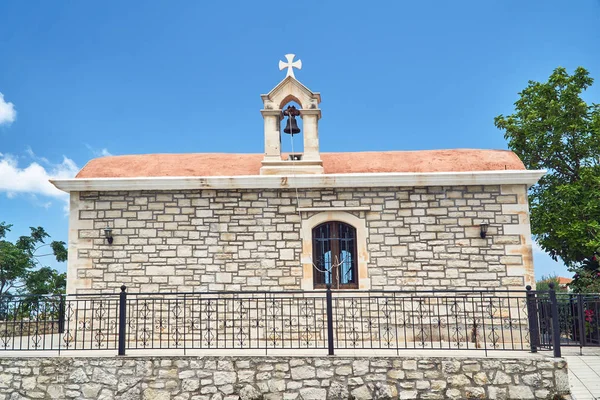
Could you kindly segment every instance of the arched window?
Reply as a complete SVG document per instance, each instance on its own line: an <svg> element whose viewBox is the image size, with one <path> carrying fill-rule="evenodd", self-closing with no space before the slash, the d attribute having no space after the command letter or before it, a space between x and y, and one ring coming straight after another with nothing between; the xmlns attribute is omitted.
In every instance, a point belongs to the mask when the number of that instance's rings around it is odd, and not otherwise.
<svg viewBox="0 0 600 400"><path fill-rule="evenodd" d="M352 225L337 221L329 221L321 224L312 229L313 247L313 260L315 271L313 272L314 288L323 288L329 283L335 288L358 289L358 283L356 230Z"/></svg>

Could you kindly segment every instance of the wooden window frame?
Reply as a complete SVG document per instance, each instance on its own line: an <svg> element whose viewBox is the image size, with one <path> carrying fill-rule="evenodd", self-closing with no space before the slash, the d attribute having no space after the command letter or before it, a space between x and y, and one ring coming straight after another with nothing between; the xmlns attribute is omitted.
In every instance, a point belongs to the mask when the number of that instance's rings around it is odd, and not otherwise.
<svg viewBox="0 0 600 400"><path fill-rule="evenodd" d="M328 238L329 250L331 252L332 274L332 278L331 287L335 289L359 289L357 238L357 229L353 225L340 221L327 221L315 226L312 230L312 257L315 264L315 268L313 272L313 287L316 289L326 288L326 282L322 269L326 268L319 264L322 254L317 254L318 251L322 253L323 245L318 243L319 238L316 235L324 226L329 225L330 238ZM348 248L344 249L341 243L343 239L339 237L340 230L345 227L351 229L352 234L350 251L351 257L351 266L353 281L348 283L340 283L340 266L335 264L334 259L340 259L343 250L348 251Z"/></svg>

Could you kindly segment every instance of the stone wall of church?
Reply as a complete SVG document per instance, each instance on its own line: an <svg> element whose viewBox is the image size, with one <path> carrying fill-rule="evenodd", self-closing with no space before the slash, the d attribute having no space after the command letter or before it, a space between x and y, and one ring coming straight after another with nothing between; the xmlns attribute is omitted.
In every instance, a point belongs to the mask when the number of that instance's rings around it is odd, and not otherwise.
<svg viewBox="0 0 600 400"><path fill-rule="evenodd" d="M364 188L315 190L306 189L145 191L72 193L69 242L68 293L87 292L91 290L116 291L124 283L132 291L203 291L281 289L300 289L303 276L301 222L322 211L298 211L298 208L342 209L365 221L368 256L367 268L369 288L387 290L508 287L518 289L534 282L526 191L525 185L493 186ZM487 238L481 240L479 223L487 220L490 224ZM109 245L103 236L107 225L113 229L114 242Z"/></svg>

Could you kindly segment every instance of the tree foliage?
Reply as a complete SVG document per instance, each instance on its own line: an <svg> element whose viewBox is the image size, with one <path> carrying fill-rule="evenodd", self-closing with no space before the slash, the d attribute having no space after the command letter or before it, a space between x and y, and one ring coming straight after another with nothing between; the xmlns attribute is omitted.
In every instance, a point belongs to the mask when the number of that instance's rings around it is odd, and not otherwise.
<svg viewBox="0 0 600 400"><path fill-rule="evenodd" d="M0 221L0 295L10 294L52 294L65 292L66 284L66 274L58 272L49 267L43 265L41 260L45 257L52 256L59 262L67 261L67 250L64 242L59 241L45 242L49 236L42 227L31 227L29 235L20 237L13 243L4 239L12 226Z"/></svg>
<svg viewBox="0 0 600 400"><path fill-rule="evenodd" d="M577 269L570 287L575 293L600 293L600 267L597 254L589 259L585 260L581 267Z"/></svg>
<svg viewBox="0 0 600 400"><path fill-rule="evenodd" d="M510 148L521 158L528 169L545 169L549 172L530 189L529 200L532 232L540 246L555 260L561 259L574 273L582 269L597 268L593 261L594 254L600 247L600 105L586 103L580 95L593 84L593 79L585 68L580 67L571 75L563 68L555 69L546 83L530 81L515 104L515 113L507 116L501 115L495 118L495 125L504 131Z"/></svg>
<svg viewBox="0 0 600 400"><path fill-rule="evenodd" d="M549 290L550 283L554 283L554 287L557 292L567 292L567 288L561 286L559 281L559 277L554 274L550 275L542 276L542 278L536 282L536 290L541 292L545 292Z"/></svg>

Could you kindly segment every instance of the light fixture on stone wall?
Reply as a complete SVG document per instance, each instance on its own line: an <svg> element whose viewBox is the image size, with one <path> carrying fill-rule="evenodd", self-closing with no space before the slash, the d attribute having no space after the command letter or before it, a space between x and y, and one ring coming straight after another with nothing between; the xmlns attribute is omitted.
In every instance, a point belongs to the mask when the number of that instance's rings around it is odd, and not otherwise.
<svg viewBox="0 0 600 400"><path fill-rule="evenodd" d="M107 240L108 244L112 244L113 242L112 229L108 227L104 229L105 239Z"/></svg>
<svg viewBox="0 0 600 400"><path fill-rule="evenodd" d="M489 225L489 223L485 221L481 223L480 224L480 236L482 239L486 238L487 233Z"/></svg>

